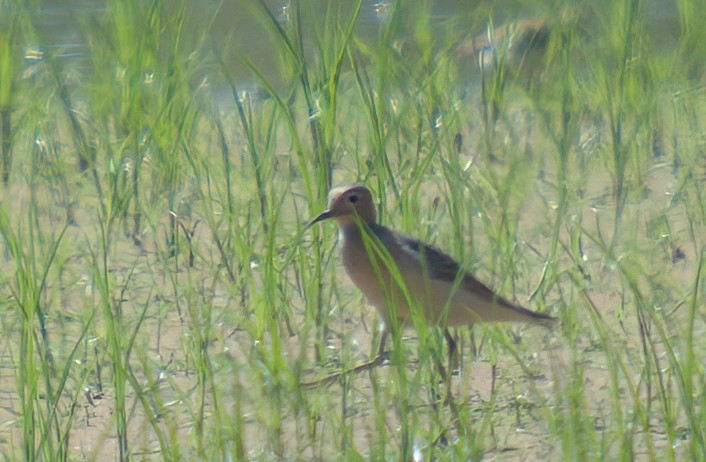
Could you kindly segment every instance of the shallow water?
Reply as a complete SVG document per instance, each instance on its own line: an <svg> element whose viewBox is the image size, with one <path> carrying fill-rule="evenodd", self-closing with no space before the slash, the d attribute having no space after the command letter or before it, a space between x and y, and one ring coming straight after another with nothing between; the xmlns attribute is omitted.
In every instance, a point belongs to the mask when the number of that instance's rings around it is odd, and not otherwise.
<svg viewBox="0 0 706 462"><path fill-rule="evenodd" d="M254 2L242 1L223 2L194 0L186 6L195 13L187 15L188 29L205 30L207 39L204 47L212 46L229 50L223 56L238 85L244 89L254 88L256 80L246 65L247 59L277 84L279 46L260 17L252 12L257 8ZM38 36L31 35L22 46L27 65L33 64L45 53L51 53L66 67L80 73L90 72L90 52L86 44L86 34L95 34L94 21L110 11L106 3L81 0L45 0L41 7L28 9ZM482 2L468 2L456 0L437 0L430 2L429 20L438 28L439 40L450 33L471 38L485 35L488 22L491 18L496 27L520 19L545 17L547 13L531 5L522 6L511 0L494 2L490 5ZM674 46L679 36L679 21L677 8L670 2L652 0L644 2L642 17L647 35L659 49L668 49ZM356 35L363 40L373 42L378 38L380 27L388 21L392 12L392 2L365 0L355 25ZM574 4L575 11L586 10L584 23L587 33L591 33L594 13L610 0L595 2L585 0ZM301 2L307 13L303 18L303 31L308 32L307 21L312 21L318 11L324 12L328 1ZM266 3L284 26L291 20L291 5L270 0ZM203 74L216 84L224 84L213 63L213 73ZM346 16L346 6L354 2L340 2L342 15Z"/></svg>

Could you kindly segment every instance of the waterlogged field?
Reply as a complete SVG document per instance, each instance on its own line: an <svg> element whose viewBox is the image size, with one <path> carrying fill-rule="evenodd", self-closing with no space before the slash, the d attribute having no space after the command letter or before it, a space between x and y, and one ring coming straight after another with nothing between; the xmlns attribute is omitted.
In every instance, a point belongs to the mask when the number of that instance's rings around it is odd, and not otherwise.
<svg viewBox="0 0 706 462"><path fill-rule="evenodd" d="M682 0L671 6L672 30L655 26L654 4L628 1L585 6L505 4L502 12L487 5L438 18L432 5L422 1L353 4L294 2L284 7L242 2L262 34L270 65L244 52L249 46L228 37L214 39L207 28L221 18L219 7L155 1L115 1L75 14L85 53L73 62L61 46L49 46L40 26L51 8L5 1L0 26L0 110L2 177L0 213L0 329L0 454L10 460L706 460L704 241L706 237L706 185L703 11L694 1ZM324 209L331 185L365 183L376 197L382 222L444 248L502 296L560 319L556 327L484 325L454 330L464 355L449 383L434 366L446 353L441 332L432 326L397 331L386 362L356 369L375 354L380 336L379 317L343 273L336 248L337 229L329 222L305 230L304 225Z"/></svg>

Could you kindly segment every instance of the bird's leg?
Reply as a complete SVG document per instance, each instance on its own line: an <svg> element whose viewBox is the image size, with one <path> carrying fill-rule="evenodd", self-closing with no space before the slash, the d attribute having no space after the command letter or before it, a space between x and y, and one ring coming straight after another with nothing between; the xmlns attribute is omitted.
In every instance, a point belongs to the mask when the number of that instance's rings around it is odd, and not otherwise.
<svg viewBox="0 0 706 462"><path fill-rule="evenodd" d="M443 333L447 343L448 351L448 365L449 371L452 375L456 368L457 352L457 344L455 340L451 334L448 328L444 328Z"/></svg>
<svg viewBox="0 0 706 462"><path fill-rule="evenodd" d="M387 326L386 325L382 332L380 339L380 341L377 354L376 356L376 360L380 360L385 354L386 356L385 348L388 332Z"/></svg>
<svg viewBox="0 0 706 462"><path fill-rule="evenodd" d="M493 363L491 367L491 396L493 396L495 392L496 379L497 375L497 364Z"/></svg>
<svg viewBox="0 0 706 462"><path fill-rule="evenodd" d="M458 409L454 401L452 391L452 377L454 369L453 363L456 357L456 342L447 328L443 328L443 332L448 348L448 369L444 366L441 353L436 350L432 351L432 360L435 364L438 370L445 388L445 397L442 399L436 388L439 384L434 380L432 375L431 391L434 402L432 405L436 409L436 401L442 401L444 406L448 406L454 416L458 418Z"/></svg>

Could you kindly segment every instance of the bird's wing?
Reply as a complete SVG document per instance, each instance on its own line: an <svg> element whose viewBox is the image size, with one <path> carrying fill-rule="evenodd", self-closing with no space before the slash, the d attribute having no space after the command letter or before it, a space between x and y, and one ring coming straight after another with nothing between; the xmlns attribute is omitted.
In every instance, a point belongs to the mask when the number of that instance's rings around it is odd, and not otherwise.
<svg viewBox="0 0 706 462"><path fill-rule="evenodd" d="M402 236L399 240L403 249L416 259L431 279L438 280L454 284L461 271L462 285L480 296L492 299L502 304L504 300L498 296L484 284L479 281L472 275L462 270L459 264L451 257L437 248L408 237Z"/></svg>
<svg viewBox="0 0 706 462"><path fill-rule="evenodd" d="M431 279L446 282L453 284L461 271L461 284L463 288L472 292L477 296L499 306L530 313L543 318L543 314L530 311L521 306L509 301L498 295L487 286L474 277L471 273L464 271L454 259L442 251L435 247L406 236L399 236L398 240L402 248L416 259Z"/></svg>
<svg viewBox="0 0 706 462"><path fill-rule="evenodd" d="M374 233L389 250L394 253L393 249L397 249L402 252L407 261L415 265L432 280L440 281L452 284L456 282L457 277L461 277L461 287L472 293L478 298L496 306L506 308L524 315L541 323L549 323L555 319L551 316L529 310L519 305L509 301L498 295L468 272L464 271L452 257L435 247L400 233L395 232L380 225L375 225Z"/></svg>

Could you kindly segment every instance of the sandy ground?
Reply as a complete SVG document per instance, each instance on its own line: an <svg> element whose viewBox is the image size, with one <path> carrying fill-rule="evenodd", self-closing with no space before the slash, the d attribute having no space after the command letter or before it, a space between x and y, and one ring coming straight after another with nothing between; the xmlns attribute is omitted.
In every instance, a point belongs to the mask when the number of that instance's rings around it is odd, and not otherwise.
<svg viewBox="0 0 706 462"><path fill-rule="evenodd" d="M199 376L185 350L193 351L190 325L209 321L213 333L206 348L212 357L221 413L231 419L222 431L231 431L235 422L241 422L245 456L250 459L268 459L278 448L262 447L269 410L251 406L263 396L262 381L251 333L242 327L248 308L240 304L238 288L227 282L222 272L215 281L212 268L219 256L205 226L198 227L193 239L200 250L194 268L169 274L159 257L157 237L165 236L170 222L166 214L151 224L157 230L137 248L128 238L113 242L110 271L117 286L129 282L131 289L125 295L125 309L133 316L149 302L147 317L141 327L132 359L143 381L144 400L160 412L154 416L165 435L192 447L201 411L207 420L214 418L214 397L206 387L205 408L200 409ZM479 427L492 425L492 443L485 442L484 460L553 460L560 459L562 442L549 439L544 415L572 403L556 393L577 377L571 374L571 347L561 326L550 332L537 327L513 327L521 362L533 373L530 377L502 347L493 369L487 345L473 358L467 329L459 329L464 352L461 370L452 379L453 397L463 416ZM303 388L301 402L324 406L325 417L313 424L287 406L278 429L286 460L327 459L336 455L339 444L305 444L319 438L342 438L331 429L344 417L353 431L349 442L360 451L381 443L374 402L382 399L389 412L386 424L391 440L399 435L399 419L390 393L397 379L392 365L386 363L369 371L353 374L341 383ZM62 403L76 401L68 445L71 460L116 460L115 397L110 381L110 362L106 352L104 325L99 323L87 336L83 356L75 359L77 373L71 375ZM282 339L289 363L303 366L302 381L314 381L341 369L365 362L370 356L377 317L340 270L336 281L348 304L332 309L327 361L318 366L310 336L295 327L303 324L303 306L291 306L294 335ZM69 227L66 239L77 243L77 254L61 256L61 274L54 274L47 297L61 297L62 312L50 312L50 339L56 345L72 345L84 307L98 300L87 263L96 234L95 214L78 206L74 213L77 226ZM631 300L622 300L620 277L596 246L584 239L585 267L592 280L588 293L614 337L613 341L631 361L641 358L640 334ZM611 376L586 303L582 303L577 320L585 329L574 350L581 357L585 410L599 434L612 419ZM669 274L664 280L685 282L670 288L675 292L664 299L667 304L686 296L694 278L698 251L691 236L706 236L706 229L692 229L682 207L667 210L673 241L654 257L655 270ZM0 359L0 448L17 447L21 433L16 371L17 346L3 341ZM626 219L637 220L637 230L648 228L654 218L662 215L678 180L669 164L657 164L649 173L643 199L627 207ZM128 388L128 435L134 458L160 460L158 440L136 394ZM576 210L586 230L596 229L598 220L610 239L612 190L609 176L597 175L590 183L581 210ZM544 217L535 210L548 210L541 195L551 196L550 188L538 180L534 196L528 199L520 216L520 228L529 232L518 237L528 254L529 246L522 239L532 239L532 249L545 256L550 237L531 235ZM415 375L420 368L413 329L405 332L408 374ZM518 297L526 296L538 279L539 265L515 276L521 282ZM425 380L415 402L428 408L422 415L434 416L429 380ZM194 287L193 280L201 280L204 293L174 295L174 284ZM57 230L66 211L59 209L42 219L47 226ZM212 319L204 321L189 306L213 305ZM22 187L13 193L18 215L29 199ZM684 309L669 318L668 328L678 335ZM655 421L652 438L657 446L670 444ZM9 281L13 268L6 253L4 276ZM440 413L451 430L452 413L450 409ZM555 293L546 305L555 307L560 295ZM64 404L59 410L64 418L72 411ZM100 381L94 366L99 364L104 368ZM636 460L647 460L650 455L637 452ZM476 342L482 338L482 328L474 331ZM578 294L561 294L579 303ZM633 379L639 380L638 365ZM566 256L558 256L567 267ZM646 237L640 233L636 242Z"/></svg>

